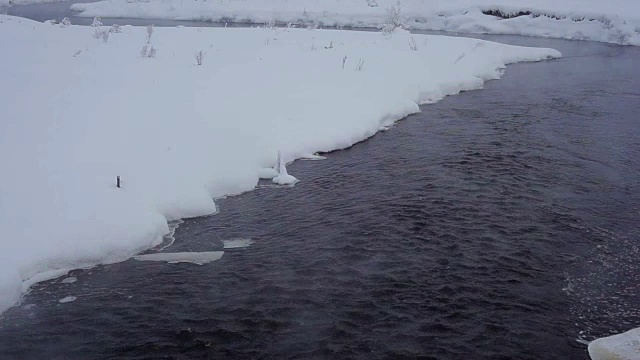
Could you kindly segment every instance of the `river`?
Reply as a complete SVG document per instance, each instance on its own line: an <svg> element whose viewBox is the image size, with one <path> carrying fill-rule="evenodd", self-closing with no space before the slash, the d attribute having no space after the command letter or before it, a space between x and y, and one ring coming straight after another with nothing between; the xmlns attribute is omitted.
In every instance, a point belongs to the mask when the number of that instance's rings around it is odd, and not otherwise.
<svg viewBox="0 0 640 360"><path fill-rule="evenodd" d="M472 36L515 45L553 47L565 55L560 60L510 65L501 80L486 82L484 90L467 92L428 106L374 137L343 151L331 152L324 161L298 161L290 165L289 172L302 180L293 187L276 187L265 181L252 192L218 200L219 214L184 221L175 232L175 243L163 251L226 251L220 260L203 265L130 261L71 272L68 276L35 285L22 304L4 313L0 322L0 359L42 359L133 358L197 359L201 358L506 359L588 359L585 342L640 326L640 91L640 49L599 43L509 36ZM252 239L248 247L223 250L223 240Z"/></svg>

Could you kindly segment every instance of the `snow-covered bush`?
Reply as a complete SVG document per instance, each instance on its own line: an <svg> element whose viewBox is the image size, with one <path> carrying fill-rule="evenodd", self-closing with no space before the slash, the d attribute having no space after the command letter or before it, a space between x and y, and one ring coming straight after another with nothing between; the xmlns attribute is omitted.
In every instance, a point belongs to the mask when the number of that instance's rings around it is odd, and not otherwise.
<svg viewBox="0 0 640 360"><path fill-rule="evenodd" d="M394 6L389 7L385 8L385 14L384 21L379 27L382 32L386 35L390 35L396 28L407 29L408 27L406 21L401 14L401 4L399 0Z"/></svg>
<svg viewBox="0 0 640 360"><path fill-rule="evenodd" d="M265 22L263 28L266 29L273 30L277 28L277 24L275 20L271 20L267 22Z"/></svg>
<svg viewBox="0 0 640 360"><path fill-rule="evenodd" d="M98 27L103 25L101 21L100 22L100 17L94 17L93 21L91 25L91 27Z"/></svg>
<svg viewBox="0 0 640 360"><path fill-rule="evenodd" d="M109 31L109 32L114 33L122 33L122 28L121 26L117 24L113 24Z"/></svg>
<svg viewBox="0 0 640 360"><path fill-rule="evenodd" d="M194 56L196 60L196 64L200 67L203 63L204 58L206 54L206 52L202 50L199 50Z"/></svg>
<svg viewBox="0 0 640 360"><path fill-rule="evenodd" d="M69 18L68 17L64 17L66 18L63 18L60 24L64 27L72 25L71 24L71 22Z"/></svg>

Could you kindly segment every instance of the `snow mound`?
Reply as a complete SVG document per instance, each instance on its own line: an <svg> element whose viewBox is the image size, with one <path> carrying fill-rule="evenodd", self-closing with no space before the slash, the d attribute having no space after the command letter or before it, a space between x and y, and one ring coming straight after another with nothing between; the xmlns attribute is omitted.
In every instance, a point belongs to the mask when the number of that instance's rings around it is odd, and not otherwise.
<svg viewBox="0 0 640 360"><path fill-rule="evenodd" d="M640 359L640 328L636 328L623 333L607 337L597 339L589 343L588 350L590 356L592 360L636 360Z"/></svg>
<svg viewBox="0 0 640 360"><path fill-rule="evenodd" d="M10 69L0 80L0 166L3 175L0 196L0 312L17 302L32 283L65 274L68 270L121 261L159 245L158 249L170 245L175 224L167 221L216 213L215 198L254 189L264 168L275 166L279 149L289 162L309 154L346 148L375 134L379 129L420 110L418 104L436 101L464 90L479 89L486 80L500 78L507 63L541 60L561 56L556 50L510 46L471 39L419 35L397 32L388 38L376 33L290 29L154 28L150 41L158 53L152 58L140 55L149 38L147 28L128 26L107 36L95 36L108 27L53 26L0 14L0 56L3 68ZM206 53L202 66L195 65L194 54L202 50ZM291 184L283 166L275 177ZM419 47L414 51L408 45L412 39ZM116 187L116 176L121 177L121 188Z"/></svg>
<svg viewBox="0 0 640 360"><path fill-rule="evenodd" d="M140 255L133 257L139 261L158 261L172 263L190 263L200 265L202 265L221 259L224 253L223 251L213 251L211 252L187 252L165 253L159 253Z"/></svg>
<svg viewBox="0 0 640 360"><path fill-rule="evenodd" d="M402 24L413 29L496 34L511 34L581 40L589 40L619 44L640 46L640 2L633 0L465 0L402 0L399 7L397 0L378 0L374 2L359 0L326 1L320 0L246 0L242 1L230 0L209 1L187 0L142 1L120 0L106 0L92 3L73 4L70 9L81 12L80 16L91 17L98 16L188 20L222 22L263 23L291 23L306 26L317 26L384 27L389 24ZM393 19L388 16L388 9L398 9L399 17Z"/></svg>

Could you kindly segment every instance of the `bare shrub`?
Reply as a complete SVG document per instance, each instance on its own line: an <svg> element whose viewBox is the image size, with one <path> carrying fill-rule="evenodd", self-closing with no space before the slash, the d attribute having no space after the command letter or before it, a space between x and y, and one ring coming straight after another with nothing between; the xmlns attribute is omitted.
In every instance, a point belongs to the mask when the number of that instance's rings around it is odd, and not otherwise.
<svg viewBox="0 0 640 360"><path fill-rule="evenodd" d="M342 60L342 69L346 68L345 67L346 62L347 60L347 56L345 55Z"/></svg>
<svg viewBox="0 0 640 360"><path fill-rule="evenodd" d="M363 59L359 59L358 63L356 65L355 70L358 71L362 71L364 66L364 62Z"/></svg>
<svg viewBox="0 0 640 360"><path fill-rule="evenodd" d="M196 60L196 64L199 66L201 66L205 57L206 53L204 50L200 50L194 55Z"/></svg>
<svg viewBox="0 0 640 360"><path fill-rule="evenodd" d="M154 30L154 25L152 24L146 27L147 36L146 41L147 44L150 44L151 40Z"/></svg>
<svg viewBox="0 0 640 360"><path fill-rule="evenodd" d="M78 50L76 50L73 55L73 57L76 57L80 55L83 51L80 49Z"/></svg>
<svg viewBox="0 0 640 360"><path fill-rule="evenodd" d="M149 44L145 44L141 49L141 57L148 58L152 58L156 56L157 51L153 46Z"/></svg>
<svg viewBox="0 0 640 360"><path fill-rule="evenodd" d="M96 30L94 33L93 37L97 39L102 39L102 41L106 43L108 41L110 32L106 30Z"/></svg>
<svg viewBox="0 0 640 360"><path fill-rule="evenodd" d="M418 46L416 41L414 37L413 36L409 42L409 47L411 50L416 51L418 50Z"/></svg>

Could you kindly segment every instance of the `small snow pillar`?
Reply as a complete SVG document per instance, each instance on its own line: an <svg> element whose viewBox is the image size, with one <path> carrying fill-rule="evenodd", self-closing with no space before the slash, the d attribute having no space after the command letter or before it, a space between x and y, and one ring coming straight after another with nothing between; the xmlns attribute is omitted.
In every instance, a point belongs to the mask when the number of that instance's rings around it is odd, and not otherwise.
<svg viewBox="0 0 640 360"><path fill-rule="evenodd" d="M286 167L286 164L284 160L280 151L279 151L275 167L274 168L278 174L277 176L272 179L272 182L281 185L290 185L295 184L298 180L294 177L288 174Z"/></svg>

